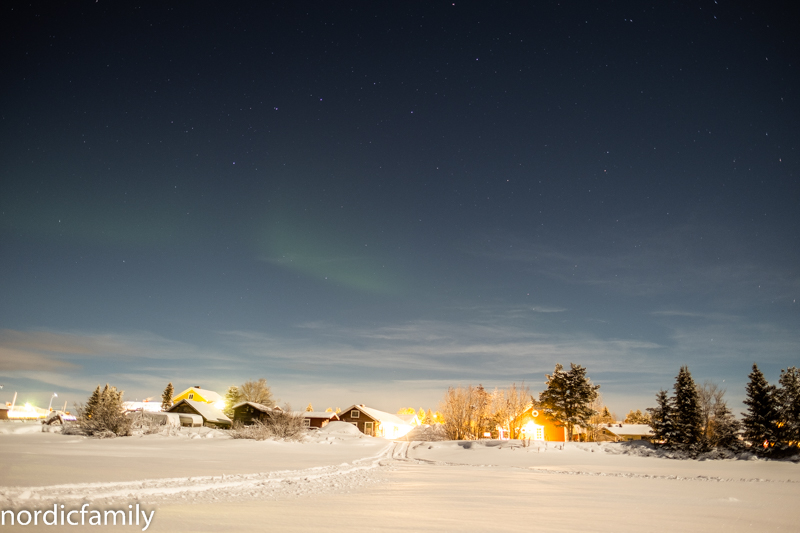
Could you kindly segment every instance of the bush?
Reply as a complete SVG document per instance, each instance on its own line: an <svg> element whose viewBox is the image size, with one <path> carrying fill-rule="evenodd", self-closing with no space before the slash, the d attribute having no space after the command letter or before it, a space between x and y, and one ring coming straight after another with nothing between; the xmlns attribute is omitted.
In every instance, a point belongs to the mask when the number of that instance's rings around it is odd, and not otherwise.
<svg viewBox="0 0 800 533"><path fill-rule="evenodd" d="M303 425L303 415L288 412L274 411L270 418L256 421L251 425L244 425L236 423L230 431L231 438L242 439L264 440L269 439L300 440L305 433L305 429Z"/></svg>

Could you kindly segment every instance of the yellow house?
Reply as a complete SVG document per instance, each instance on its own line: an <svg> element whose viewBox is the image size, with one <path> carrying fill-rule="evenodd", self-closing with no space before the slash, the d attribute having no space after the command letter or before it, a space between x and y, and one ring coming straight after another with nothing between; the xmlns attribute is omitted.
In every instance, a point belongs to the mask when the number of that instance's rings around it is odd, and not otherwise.
<svg viewBox="0 0 800 533"><path fill-rule="evenodd" d="M211 404L218 409L223 409L225 405L223 398L216 392L200 388L200 386L195 386L187 389L172 398L173 404L175 404L185 399L197 402L201 402Z"/></svg>

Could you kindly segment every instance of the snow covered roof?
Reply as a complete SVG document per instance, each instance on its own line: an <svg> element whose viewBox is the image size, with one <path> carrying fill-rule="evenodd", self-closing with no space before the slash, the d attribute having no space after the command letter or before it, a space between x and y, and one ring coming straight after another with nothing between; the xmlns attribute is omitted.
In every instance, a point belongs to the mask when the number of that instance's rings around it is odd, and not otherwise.
<svg viewBox="0 0 800 533"><path fill-rule="evenodd" d="M168 411L174 412L177 407L183 404L189 405L192 409L203 417L206 421L221 424L232 424L232 421L220 410L207 403L184 399L173 405Z"/></svg>
<svg viewBox="0 0 800 533"><path fill-rule="evenodd" d="M372 418L384 424L391 424L405 426L411 426L412 424L398 417L397 415L381 411L373 408L365 407L364 405L356 404L341 412L345 413L354 409L358 409L368 415Z"/></svg>
<svg viewBox="0 0 800 533"><path fill-rule="evenodd" d="M301 415L305 418L331 419L339 416L334 412L313 412L306 411L302 412L295 412Z"/></svg>
<svg viewBox="0 0 800 533"><path fill-rule="evenodd" d="M196 387L190 387L184 391L174 397L179 397L192 391L200 396L205 399L208 403L212 403L225 400L216 392Z"/></svg>
<svg viewBox="0 0 800 533"><path fill-rule="evenodd" d="M233 406L233 409L236 409L244 405L248 405L262 412L283 411L279 406L271 407L258 403L254 402L244 401L246 402L241 402Z"/></svg>
<svg viewBox="0 0 800 533"><path fill-rule="evenodd" d="M618 436L653 436L652 428L646 424L610 424L602 428Z"/></svg>

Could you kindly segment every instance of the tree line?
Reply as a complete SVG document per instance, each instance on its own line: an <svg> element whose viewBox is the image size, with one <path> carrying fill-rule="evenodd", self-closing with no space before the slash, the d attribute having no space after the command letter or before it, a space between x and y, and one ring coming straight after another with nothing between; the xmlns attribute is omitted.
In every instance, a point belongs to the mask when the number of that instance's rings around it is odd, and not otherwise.
<svg viewBox="0 0 800 533"><path fill-rule="evenodd" d="M794 367L782 370L779 380L780 386L770 385L755 363L749 376L744 403L748 408L741 421L737 420L723 398L724 391L708 384L702 387L695 385L687 366L681 367L674 386L674 395L670 396L662 389L656 396L656 407L648 409L655 438L666 447L695 454L716 448L737 451L749 444L750 450L760 454L777 456L797 453L797 448L800 443L800 371Z"/></svg>

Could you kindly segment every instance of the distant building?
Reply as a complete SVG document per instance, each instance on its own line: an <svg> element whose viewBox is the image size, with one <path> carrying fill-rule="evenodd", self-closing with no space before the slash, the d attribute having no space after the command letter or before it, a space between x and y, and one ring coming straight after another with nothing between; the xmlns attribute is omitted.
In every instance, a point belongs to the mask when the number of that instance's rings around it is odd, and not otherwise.
<svg viewBox="0 0 800 533"><path fill-rule="evenodd" d="M540 410L531 405L522 415L521 438L525 439L562 442L567 442L567 432L566 427L560 426Z"/></svg>
<svg viewBox="0 0 800 533"><path fill-rule="evenodd" d="M615 442L637 440L651 440L654 435L651 427L646 424L633 424L615 423L601 426L600 431L601 440L611 440Z"/></svg>
<svg viewBox="0 0 800 533"><path fill-rule="evenodd" d="M339 414L339 420L355 425L363 434L378 437L382 437L390 439L396 439L402 437L412 430L414 426L402 419L397 415L364 406L363 404L358 404L350 407Z"/></svg>

